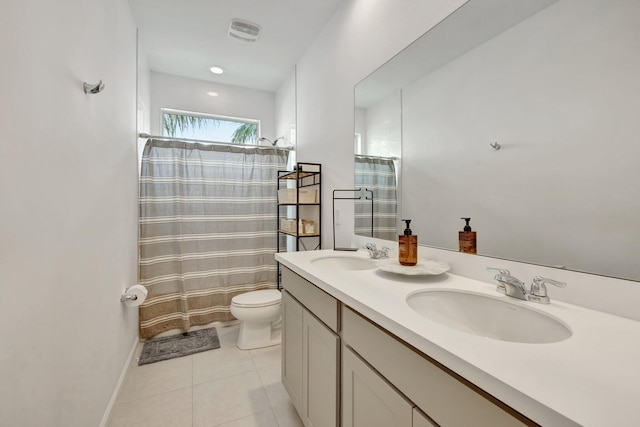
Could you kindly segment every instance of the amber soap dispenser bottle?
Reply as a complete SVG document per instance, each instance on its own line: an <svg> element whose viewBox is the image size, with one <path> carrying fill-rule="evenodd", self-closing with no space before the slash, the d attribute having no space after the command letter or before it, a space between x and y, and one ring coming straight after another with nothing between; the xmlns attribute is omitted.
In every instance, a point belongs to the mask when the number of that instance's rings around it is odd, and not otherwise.
<svg viewBox="0 0 640 427"><path fill-rule="evenodd" d="M409 266L413 266L417 264L417 254L418 250L417 243L417 235L412 235L412 231L410 228L410 224L411 220L402 219L402 221L406 222L406 227L404 231L403 235L399 235L399 261L401 265Z"/></svg>
<svg viewBox="0 0 640 427"><path fill-rule="evenodd" d="M464 217L460 219L466 220L466 224L463 230L459 232L459 251L465 253L470 253L475 254L477 253L476 232L472 230L469 224L471 218L464 218Z"/></svg>

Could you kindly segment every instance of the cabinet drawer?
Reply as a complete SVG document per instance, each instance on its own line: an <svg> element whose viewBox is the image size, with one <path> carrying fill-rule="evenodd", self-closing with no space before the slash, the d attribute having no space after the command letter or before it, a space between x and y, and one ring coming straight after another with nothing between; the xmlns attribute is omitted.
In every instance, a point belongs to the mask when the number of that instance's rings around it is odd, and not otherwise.
<svg viewBox="0 0 640 427"><path fill-rule="evenodd" d="M335 332L338 333L338 315L339 309L338 301L334 298L314 285L282 265L282 286L311 312Z"/></svg>
<svg viewBox="0 0 640 427"><path fill-rule="evenodd" d="M464 380L456 376L380 328L344 305L342 311L342 334L343 342L351 347L364 359L439 425L443 427L454 426L518 426L535 426L536 424L496 400L476 390Z"/></svg>

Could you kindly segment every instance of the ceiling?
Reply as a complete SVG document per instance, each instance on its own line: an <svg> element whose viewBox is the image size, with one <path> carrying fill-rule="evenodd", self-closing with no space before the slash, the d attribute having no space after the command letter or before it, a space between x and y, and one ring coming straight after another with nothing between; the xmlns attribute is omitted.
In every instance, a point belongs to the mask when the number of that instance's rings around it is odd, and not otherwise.
<svg viewBox="0 0 640 427"><path fill-rule="evenodd" d="M201 80L273 92L277 89L340 5L343 0L129 0L139 32L140 52L146 54L151 71ZM235 18L252 22L262 27L259 39L252 43L235 40L227 35L230 22ZM225 74L215 76L208 69L215 65L225 69Z"/></svg>

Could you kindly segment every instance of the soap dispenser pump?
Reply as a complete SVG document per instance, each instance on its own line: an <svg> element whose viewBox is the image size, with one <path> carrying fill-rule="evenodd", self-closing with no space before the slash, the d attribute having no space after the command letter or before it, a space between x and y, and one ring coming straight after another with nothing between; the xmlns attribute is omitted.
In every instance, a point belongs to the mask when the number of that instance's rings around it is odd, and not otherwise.
<svg viewBox="0 0 640 427"><path fill-rule="evenodd" d="M401 265L409 266L413 266L417 264L417 236L412 234L412 230L410 228L410 224L411 220L402 219L402 221L406 222L406 227L404 231L403 235L399 235L399 261Z"/></svg>
<svg viewBox="0 0 640 427"><path fill-rule="evenodd" d="M463 230L459 232L459 251L465 253L477 254L476 232L472 230L469 224L471 218L465 217L460 218L465 220L466 224Z"/></svg>

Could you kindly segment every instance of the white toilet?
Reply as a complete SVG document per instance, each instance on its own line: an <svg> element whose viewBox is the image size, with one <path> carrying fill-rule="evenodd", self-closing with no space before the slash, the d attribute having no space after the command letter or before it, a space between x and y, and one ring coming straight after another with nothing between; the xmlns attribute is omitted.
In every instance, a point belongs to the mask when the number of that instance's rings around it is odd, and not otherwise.
<svg viewBox="0 0 640 427"><path fill-rule="evenodd" d="M273 289L247 292L233 297L230 308L231 314L241 322L238 340L237 347L241 349L251 349L265 347L281 343L281 295L280 291Z"/></svg>

